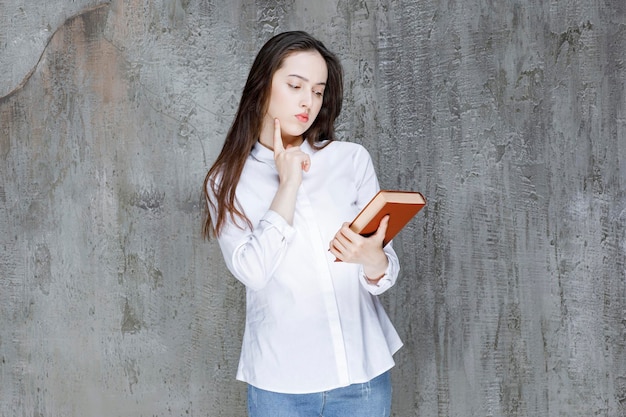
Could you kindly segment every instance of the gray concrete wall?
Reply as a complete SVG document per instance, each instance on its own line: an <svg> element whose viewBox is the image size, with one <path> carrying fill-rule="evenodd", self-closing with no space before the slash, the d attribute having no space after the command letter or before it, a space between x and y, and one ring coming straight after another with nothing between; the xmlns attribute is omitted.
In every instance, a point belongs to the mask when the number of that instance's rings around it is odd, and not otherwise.
<svg viewBox="0 0 626 417"><path fill-rule="evenodd" d="M342 57L346 72L346 99L339 127L342 138L362 143L372 152L383 187L421 190L431 202L394 243L405 267L400 282L383 299L406 345L396 356L393 416L622 416L626 414L626 11L624 0L502 1L405 0L285 1L147 0L29 2L0 0L0 417L175 416L243 416L245 411L244 385L234 381L244 314L243 287L226 272L217 246L200 240L202 178L218 151L234 112L251 60L266 38L285 29L305 29L317 35Z"/></svg>

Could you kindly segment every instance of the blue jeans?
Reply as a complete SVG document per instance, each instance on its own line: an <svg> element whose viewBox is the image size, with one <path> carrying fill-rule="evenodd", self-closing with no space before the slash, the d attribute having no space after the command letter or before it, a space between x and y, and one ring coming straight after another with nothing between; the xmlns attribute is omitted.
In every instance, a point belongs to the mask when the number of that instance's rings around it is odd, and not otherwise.
<svg viewBox="0 0 626 417"><path fill-rule="evenodd" d="M379 376L366 383L356 384L323 392L308 394L286 394L267 391L248 385L248 407L249 417L390 417L392 387L389 370Z"/></svg>

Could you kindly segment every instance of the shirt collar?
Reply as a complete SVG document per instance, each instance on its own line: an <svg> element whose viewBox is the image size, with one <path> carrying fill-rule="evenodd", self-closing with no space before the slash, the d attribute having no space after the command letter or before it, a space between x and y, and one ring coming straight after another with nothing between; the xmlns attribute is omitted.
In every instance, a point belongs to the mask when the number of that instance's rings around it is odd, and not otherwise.
<svg viewBox="0 0 626 417"><path fill-rule="evenodd" d="M267 163L275 167L274 156L273 151L263 145L258 141L254 145L251 152L251 156L261 162ZM301 150L311 156L314 154L314 150L311 146L308 141L304 140L300 146Z"/></svg>
<svg viewBox="0 0 626 417"><path fill-rule="evenodd" d="M269 164L274 165L273 151L262 145L258 140L254 145L251 152L251 156L261 162L264 162Z"/></svg>

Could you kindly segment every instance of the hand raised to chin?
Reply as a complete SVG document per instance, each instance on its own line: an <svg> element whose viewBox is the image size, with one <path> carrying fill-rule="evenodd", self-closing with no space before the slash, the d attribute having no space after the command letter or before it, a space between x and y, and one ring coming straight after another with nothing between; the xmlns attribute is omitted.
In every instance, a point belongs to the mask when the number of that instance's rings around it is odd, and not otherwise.
<svg viewBox="0 0 626 417"><path fill-rule="evenodd" d="M308 172L311 164L309 155L302 151L299 146L290 146L284 147L283 141L281 133L280 122L278 119L274 119L274 129L273 146L274 158L281 183L292 183L299 186L302 180L302 171Z"/></svg>

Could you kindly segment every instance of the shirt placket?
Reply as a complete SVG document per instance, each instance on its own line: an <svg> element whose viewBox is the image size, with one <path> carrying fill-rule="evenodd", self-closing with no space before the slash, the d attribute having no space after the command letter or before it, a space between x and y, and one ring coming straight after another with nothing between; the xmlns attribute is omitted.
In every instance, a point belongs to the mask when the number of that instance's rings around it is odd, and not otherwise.
<svg viewBox="0 0 626 417"><path fill-rule="evenodd" d="M314 251L311 255L315 257L316 264L321 265L319 281L322 291L324 306L328 319L328 324L331 336L331 340L337 367L337 372L340 384L347 385L350 381L348 364L339 310L335 295L335 290L328 266L326 248L329 242L323 242L317 220L317 218L320 214L315 211L305 187L302 183L299 192L299 204L302 216L310 232L311 246L319 249Z"/></svg>

